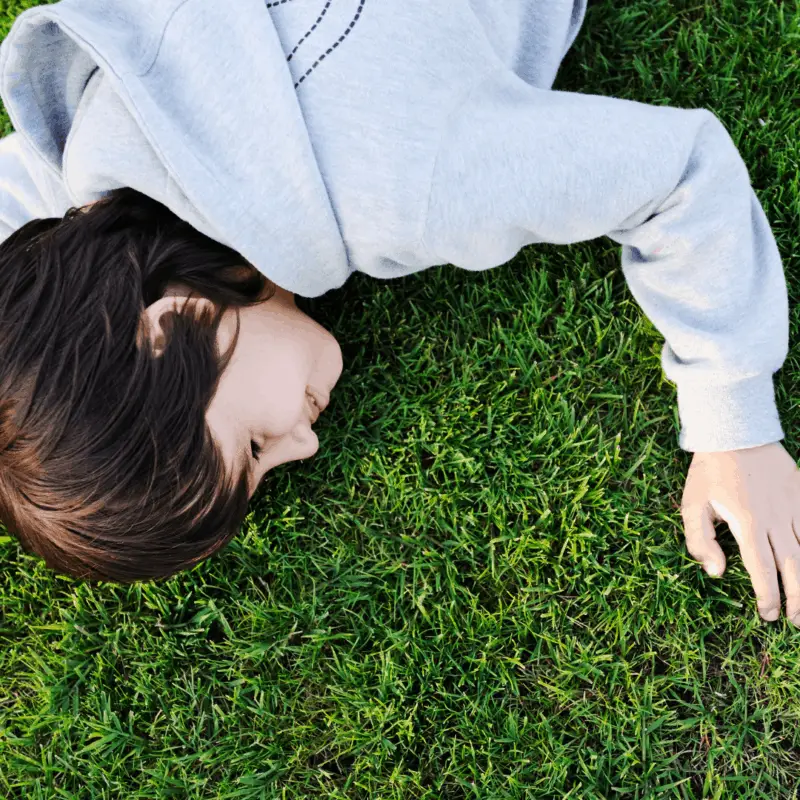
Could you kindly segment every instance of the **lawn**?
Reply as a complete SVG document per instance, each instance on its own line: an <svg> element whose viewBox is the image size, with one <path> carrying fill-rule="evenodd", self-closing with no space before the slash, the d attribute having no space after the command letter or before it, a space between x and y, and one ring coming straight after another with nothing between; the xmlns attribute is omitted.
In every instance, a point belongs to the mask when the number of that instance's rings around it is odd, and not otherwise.
<svg viewBox="0 0 800 800"><path fill-rule="evenodd" d="M641 312L624 283L618 244L604 239L569 247L533 246L503 267L477 274L446 266L387 283L358 274L341 290L297 303L342 342L346 369L318 429L321 450L312 460L282 466L269 475L242 533L220 556L159 585L89 586L53 576L9 537L0 537L0 795L4 798L451 798L796 798L800 779L800 633L785 620L762 623L733 538L719 525L730 569L720 581L707 577L686 553L678 505L692 455L679 449L675 389L660 372L661 335ZM800 292L800 7L778 0L596 0L553 88L677 106L711 108L726 125L745 159L785 260L791 317L790 355L775 380L789 454L800 457L797 299ZM29 2L0 1L1 35Z"/></svg>

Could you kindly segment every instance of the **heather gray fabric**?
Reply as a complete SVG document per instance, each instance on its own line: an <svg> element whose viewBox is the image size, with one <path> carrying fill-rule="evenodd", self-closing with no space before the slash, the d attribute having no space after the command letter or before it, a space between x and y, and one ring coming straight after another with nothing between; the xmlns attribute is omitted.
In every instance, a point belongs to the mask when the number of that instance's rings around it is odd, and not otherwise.
<svg viewBox="0 0 800 800"><path fill-rule="evenodd" d="M235 15L214 0L66 0L22 13L0 50L0 91L17 132L0 142L0 216L5 236L28 219L90 202L117 186L130 186L163 202L208 235L238 250L280 287L312 298L342 286L354 270L385 280L448 263L480 271L507 263L523 246L541 242L566 244L607 236L622 245L621 266L633 296L665 339L661 358L666 377L677 386L683 450L717 451L751 447L783 439L771 378L788 354L788 295L779 251L738 150L720 121L708 110L656 106L603 96L551 90L557 69L583 22L586 0L278 0L236 0Z"/></svg>

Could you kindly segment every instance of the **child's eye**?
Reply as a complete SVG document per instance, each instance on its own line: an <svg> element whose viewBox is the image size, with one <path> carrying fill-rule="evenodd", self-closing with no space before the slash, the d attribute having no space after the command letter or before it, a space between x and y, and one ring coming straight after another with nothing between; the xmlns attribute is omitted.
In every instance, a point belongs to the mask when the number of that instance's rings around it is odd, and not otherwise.
<svg viewBox="0 0 800 800"><path fill-rule="evenodd" d="M256 460L258 460L261 454L262 450L260 446L253 440L251 440L251 449L252 457Z"/></svg>

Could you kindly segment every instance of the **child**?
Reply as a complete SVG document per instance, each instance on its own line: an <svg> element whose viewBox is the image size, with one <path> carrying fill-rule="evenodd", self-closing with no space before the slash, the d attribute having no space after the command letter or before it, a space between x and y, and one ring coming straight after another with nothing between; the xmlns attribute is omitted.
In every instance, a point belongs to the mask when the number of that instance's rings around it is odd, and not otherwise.
<svg viewBox="0 0 800 800"><path fill-rule="evenodd" d="M788 301L780 254L741 157L722 123L709 110L673 108L550 88L585 16L585 0L343 0L323 6L301 0L239 0L226 16L214 0L66 0L23 12L0 51L0 91L16 131L2 142L0 216L8 239L0 248L1 403L0 446L2 517L30 550L71 575L124 581L167 576L212 554L235 534L257 482L273 465L316 452L310 425L323 405L343 366L336 341L292 305L294 293L316 298L343 285L355 270L386 280L447 263L475 271L500 266L530 243L572 243L608 236L622 245L622 269L633 295L664 337L662 367L677 387L681 448L694 453L682 506L689 550L712 573L725 569L712 521L725 518L737 537L764 619L779 615L778 571L784 580L789 618L800 624L800 547L791 526L800 505L798 468L779 443L783 436L771 379L788 352Z"/></svg>

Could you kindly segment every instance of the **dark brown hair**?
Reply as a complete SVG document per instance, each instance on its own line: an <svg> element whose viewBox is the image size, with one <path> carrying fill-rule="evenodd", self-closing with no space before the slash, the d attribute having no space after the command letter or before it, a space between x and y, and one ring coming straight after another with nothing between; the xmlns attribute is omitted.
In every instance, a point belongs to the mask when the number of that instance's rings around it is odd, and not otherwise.
<svg viewBox="0 0 800 800"><path fill-rule="evenodd" d="M71 208L64 217L31 221L0 244L0 519L20 540L24 549L43 557L48 567L74 577L123 583L167 577L217 552L237 533L247 513L248 497L247 475L229 475L204 417L236 342L224 355L217 351L217 329L225 310L266 301L276 288L237 252L203 235L159 203L129 188L116 190L91 208ZM190 313L186 308L161 319L168 340L161 355L141 343L141 313L174 283L214 302L214 313Z"/></svg>

